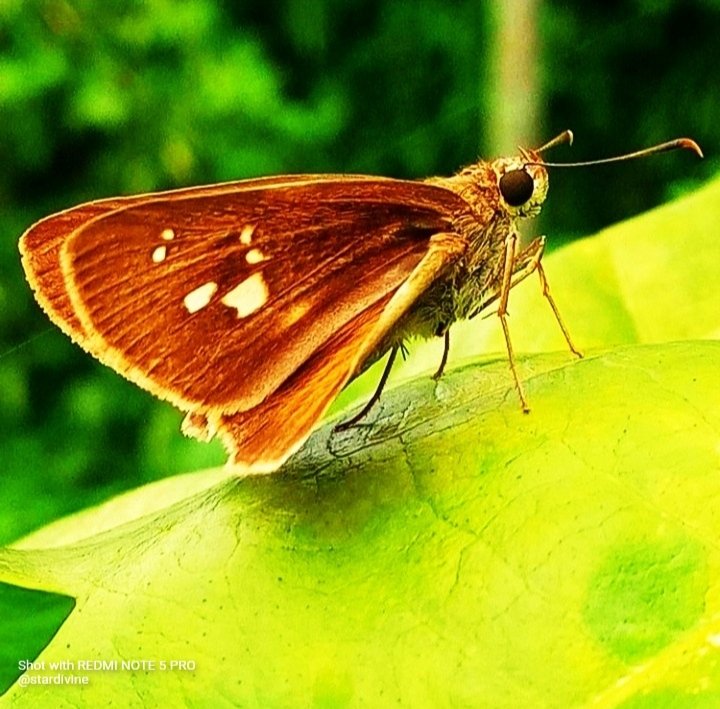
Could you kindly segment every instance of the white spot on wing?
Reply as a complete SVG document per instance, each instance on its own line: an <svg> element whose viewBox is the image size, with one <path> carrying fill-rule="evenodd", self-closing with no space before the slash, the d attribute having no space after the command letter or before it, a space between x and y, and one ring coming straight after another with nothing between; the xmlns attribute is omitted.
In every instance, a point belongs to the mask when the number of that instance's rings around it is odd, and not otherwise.
<svg viewBox="0 0 720 709"><path fill-rule="evenodd" d="M200 286L187 294L184 298L184 304L189 313L195 313L208 305L217 289L217 284L211 281Z"/></svg>
<svg viewBox="0 0 720 709"><path fill-rule="evenodd" d="M252 240L252 236L257 225L249 224L242 229L240 236L240 240L243 245L250 245Z"/></svg>
<svg viewBox="0 0 720 709"><path fill-rule="evenodd" d="M246 254L246 260L248 264L256 264L268 259L267 258L260 249L254 248L249 250Z"/></svg>
<svg viewBox="0 0 720 709"><path fill-rule="evenodd" d="M167 228L162 231L161 236L162 239L168 241L174 239L175 235L175 234L174 230L170 228Z"/></svg>
<svg viewBox="0 0 720 709"><path fill-rule="evenodd" d="M224 305L236 309L238 318L243 318L255 312L263 306L267 300L269 295L269 291L262 273L258 272L249 277L244 280L225 295L221 300Z"/></svg>
<svg viewBox="0 0 720 709"><path fill-rule="evenodd" d="M162 245L155 248L152 254L152 261L155 263L160 263L165 260L167 253L167 246Z"/></svg>

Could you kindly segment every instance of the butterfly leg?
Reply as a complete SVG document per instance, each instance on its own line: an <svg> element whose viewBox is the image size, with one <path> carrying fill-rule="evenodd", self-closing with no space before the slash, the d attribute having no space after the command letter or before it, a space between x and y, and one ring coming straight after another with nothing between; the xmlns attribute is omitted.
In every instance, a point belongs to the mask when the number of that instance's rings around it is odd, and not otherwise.
<svg viewBox="0 0 720 709"><path fill-rule="evenodd" d="M545 245L545 237L541 237L536 238L521 251L514 260L513 267L514 271L510 286L510 290L520 283L537 270L537 265L543 253ZM473 319L485 311L494 301L498 300L500 293L497 291L492 291L487 295L486 299L479 304L468 317L468 319ZM484 319L497 314L497 310L493 310L483 315Z"/></svg>
<svg viewBox="0 0 720 709"><path fill-rule="evenodd" d="M449 328L446 328L443 334L444 340L444 347L443 352L439 366L432 378L436 381L440 379L444 371L448 358L450 345L450 341Z"/></svg>
<svg viewBox="0 0 720 709"><path fill-rule="evenodd" d="M563 321L558 308L551 294L548 282L539 257L538 258L535 267L538 273L541 283L542 293L548 302L552 310L556 320L562 332L570 351L579 358L583 357L582 353L576 348L572 341L571 337L567 328Z"/></svg>
<svg viewBox="0 0 720 709"><path fill-rule="evenodd" d="M518 255L516 251L517 247L517 235L511 233L506 241L505 260L502 283L499 296L500 301L497 312L501 320L509 358L509 363L524 413L530 411L517 373L507 319L507 306L509 291L533 272L537 271L541 283L542 293L548 302L570 350L578 357L582 357L582 353L575 347L568 330L563 321L558 308L552 296L544 269L541 262L544 251L545 241L544 236L536 239Z"/></svg>
<svg viewBox="0 0 720 709"><path fill-rule="evenodd" d="M545 272L542 263L542 257L544 253L545 237L538 237L531 242L519 255L517 259L517 265L510 288L512 288L532 273L537 272L541 283L542 293L548 302L570 350L576 356L582 358L582 354L573 343L569 331L563 321L558 308L552 296Z"/></svg>
<svg viewBox="0 0 720 709"><path fill-rule="evenodd" d="M396 345L392 347L384 369L375 391L371 397L358 414L343 422L335 426L334 432L340 432L351 428L364 418L370 411L380 398L386 384L401 345Z"/></svg>
<svg viewBox="0 0 720 709"><path fill-rule="evenodd" d="M518 237L515 232L510 232L505 242L505 253L502 282L500 289L499 302L497 313L501 321L507 348L509 364L517 392L520 399L522 409L526 413L530 411L525 394L516 369L514 353L509 330L507 306L509 293L513 283L513 273L517 256L517 245Z"/></svg>

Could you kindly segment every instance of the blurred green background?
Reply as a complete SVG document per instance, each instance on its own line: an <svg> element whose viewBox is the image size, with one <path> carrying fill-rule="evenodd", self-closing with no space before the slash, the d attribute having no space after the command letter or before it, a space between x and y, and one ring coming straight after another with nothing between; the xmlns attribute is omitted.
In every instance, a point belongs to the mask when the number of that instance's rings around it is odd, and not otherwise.
<svg viewBox="0 0 720 709"><path fill-rule="evenodd" d="M221 448L184 439L179 431L181 415L94 361L51 325L35 303L20 267L16 242L24 229L46 214L95 198L267 174L301 172L363 172L410 178L449 173L476 159L539 144L567 127L575 130L576 147L556 149L551 159L568 161L607 156L682 135L694 136L709 157L699 165L678 154L594 170L555 170L541 228L554 245L642 211L695 186L718 170L719 128L720 0L607 0L600 2L441 0L281 0L271 3L247 0L120 0L108 4L89 0L0 0L0 542L8 541L53 518L149 480L224 461Z"/></svg>

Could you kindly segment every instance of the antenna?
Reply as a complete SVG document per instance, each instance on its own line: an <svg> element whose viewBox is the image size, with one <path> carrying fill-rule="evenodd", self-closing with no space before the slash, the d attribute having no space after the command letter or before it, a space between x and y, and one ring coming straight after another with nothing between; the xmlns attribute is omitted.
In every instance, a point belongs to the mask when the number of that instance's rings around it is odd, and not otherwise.
<svg viewBox="0 0 720 709"><path fill-rule="evenodd" d="M680 138L622 155L607 158L588 161L564 163L553 163L535 159L527 161L528 165L539 165L545 167L580 167L619 162L678 149L690 150L700 157L704 157L701 148L694 140L687 138ZM531 157L545 150L563 143L572 144L573 136L572 131L566 130L550 141L534 151L519 150L524 157Z"/></svg>

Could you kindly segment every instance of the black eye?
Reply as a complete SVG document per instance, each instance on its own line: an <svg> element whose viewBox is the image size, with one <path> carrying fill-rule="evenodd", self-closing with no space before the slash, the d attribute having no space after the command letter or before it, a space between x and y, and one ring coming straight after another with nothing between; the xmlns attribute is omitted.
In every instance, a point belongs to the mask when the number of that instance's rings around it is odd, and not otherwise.
<svg viewBox="0 0 720 709"><path fill-rule="evenodd" d="M505 202L510 206L517 207L526 203L532 197L534 186L533 178L523 169L516 169L506 172L500 179L499 184L499 188Z"/></svg>

